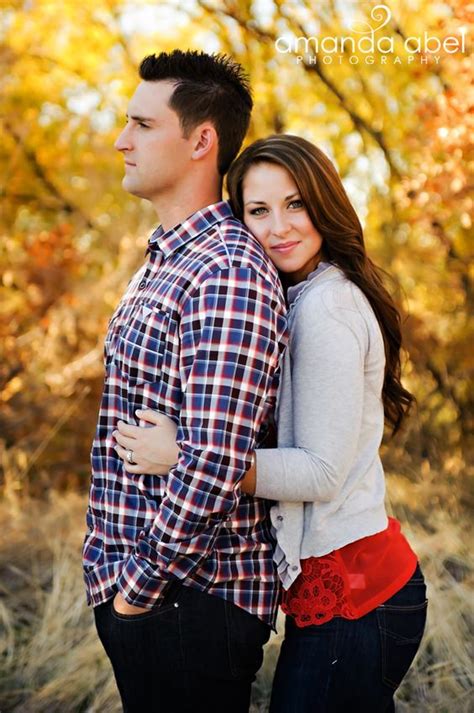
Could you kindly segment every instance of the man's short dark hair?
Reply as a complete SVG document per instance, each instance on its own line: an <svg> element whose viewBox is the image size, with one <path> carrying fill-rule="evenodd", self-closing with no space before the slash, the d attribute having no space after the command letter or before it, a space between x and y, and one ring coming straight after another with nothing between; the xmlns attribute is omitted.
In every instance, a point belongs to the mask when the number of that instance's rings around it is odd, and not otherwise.
<svg viewBox="0 0 474 713"><path fill-rule="evenodd" d="M201 123L208 120L213 123L218 137L218 170L221 175L225 174L240 148L248 128L253 103L248 77L241 66L226 55L218 54L209 55L203 52L174 50L170 53L163 52L157 55L150 55L144 58L139 69L139 76L146 81L176 81L176 86L168 104L178 115L184 136L188 136L191 131Z"/></svg>

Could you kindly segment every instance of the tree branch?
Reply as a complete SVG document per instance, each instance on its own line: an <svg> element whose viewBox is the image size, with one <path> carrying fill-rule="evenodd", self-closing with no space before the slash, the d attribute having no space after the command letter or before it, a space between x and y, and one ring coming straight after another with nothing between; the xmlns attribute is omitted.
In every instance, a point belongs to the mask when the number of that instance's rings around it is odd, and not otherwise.
<svg viewBox="0 0 474 713"><path fill-rule="evenodd" d="M327 75L319 63L313 65L303 61L302 65L306 72L316 74L329 91L337 100L342 109L347 113L358 133L366 132L380 147L393 174L399 177L399 172L394 163L382 132L373 127L359 114L350 106L347 98L344 94ZM198 4L206 11L212 14L220 14L231 18L241 27L261 41L274 44L277 39L277 35L269 30L264 30L254 21L247 21L233 8L228 5L224 8L214 7L204 0L198 0ZM305 29L293 22L303 33ZM286 16L282 13L286 19L291 19ZM296 56L294 52L289 54Z"/></svg>
<svg viewBox="0 0 474 713"><path fill-rule="evenodd" d="M41 164L35 152L26 144L21 135L16 132L7 121L3 120L3 124L6 131L14 141L21 149L29 163L35 175L42 183L51 196L53 196L61 205L62 210L71 214L77 214L84 222L87 228L96 230L99 229L92 219L84 213L83 209L65 196L48 175L45 169Z"/></svg>

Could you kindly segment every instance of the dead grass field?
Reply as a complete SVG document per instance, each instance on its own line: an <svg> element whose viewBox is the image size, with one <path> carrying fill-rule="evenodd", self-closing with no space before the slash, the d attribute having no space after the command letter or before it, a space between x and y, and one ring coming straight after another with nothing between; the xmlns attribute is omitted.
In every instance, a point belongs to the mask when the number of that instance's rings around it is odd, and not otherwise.
<svg viewBox="0 0 474 713"><path fill-rule="evenodd" d="M118 713L121 709L110 667L96 636L91 613L85 603L80 557L86 502L84 494L52 492L46 502L12 494L6 491L0 507L0 713ZM471 549L473 529L465 512L450 504L449 487L433 496L436 473L415 483L393 473L389 478L390 508L402 521L405 532L419 554L428 584L429 608L428 624L422 648L399 694L397 711L403 713L470 713L474 710L472 654L473 612L473 565ZM264 664L254 685L252 712L265 711L280 638L274 635L267 646Z"/></svg>

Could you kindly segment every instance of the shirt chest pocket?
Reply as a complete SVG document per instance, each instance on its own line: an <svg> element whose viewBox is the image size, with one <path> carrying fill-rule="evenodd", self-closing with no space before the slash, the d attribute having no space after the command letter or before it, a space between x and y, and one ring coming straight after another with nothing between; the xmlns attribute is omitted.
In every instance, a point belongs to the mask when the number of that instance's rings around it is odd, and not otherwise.
<svg viewBox="0 0 474 713"><path fill-rule="evenodd" d="M170 314L154 306L145 304L140 304L127 323L122 326L116 342L112 360L113 364L120 370L130 384L138 384L148 382L156 382L160 380L161 370L170 322Z"/></svg>

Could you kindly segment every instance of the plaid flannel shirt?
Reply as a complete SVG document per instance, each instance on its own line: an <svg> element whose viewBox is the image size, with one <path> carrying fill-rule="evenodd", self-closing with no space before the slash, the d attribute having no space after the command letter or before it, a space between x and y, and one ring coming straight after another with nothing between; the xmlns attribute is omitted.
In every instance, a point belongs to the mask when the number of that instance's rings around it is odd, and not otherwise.
<svg viewBox="0 0 474 713"><path fill-rule="evenodd" d="M150 239L145 264L136 272L110 322L105 344L105 381L91 457L92 473L83 561L89 604L98 605L119 592L131 604L152 609L169 582L177 578L189 586L229 600L274 626L280 586L273 560L274 543L269 516L271 502L244 495L238 485L250 465L250 453L261 444L275 405L280 356L286 344L286 308L276 269L244 226L234 218L227 202L219 202L193 214L183 223L165 233L160 225ZM113 433L119 419L137 424L136 409L156 409L172 418L178 427L179 460L166 477L127 473L114 449Z"/></svg>

